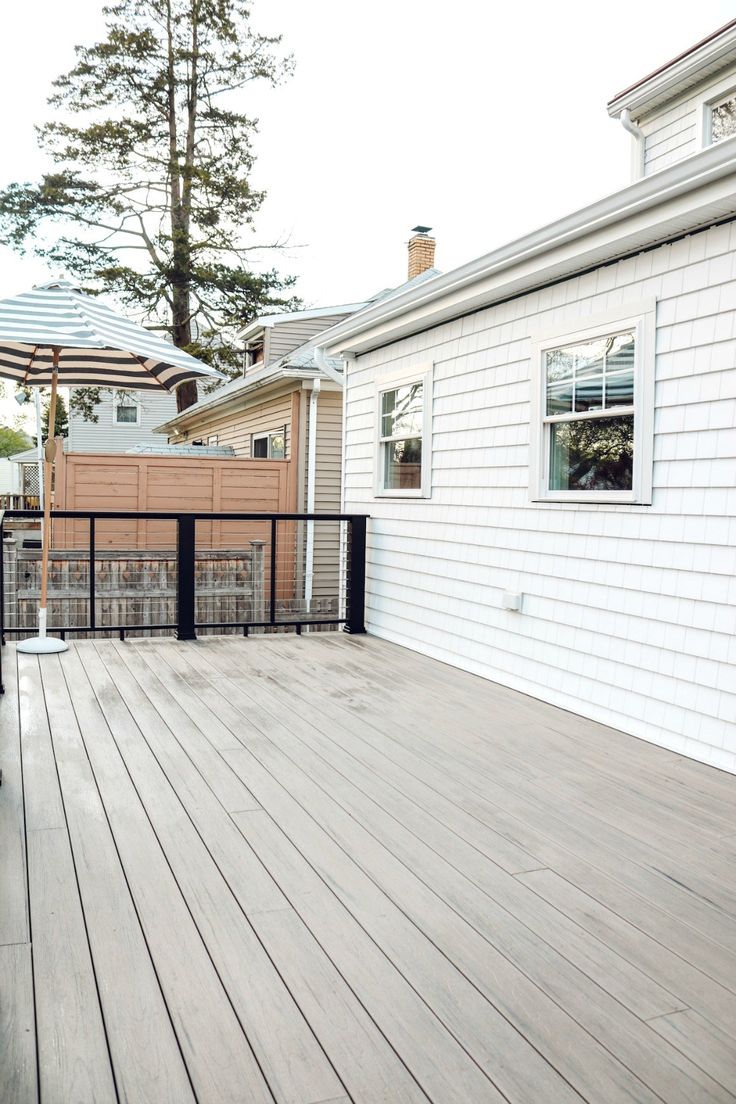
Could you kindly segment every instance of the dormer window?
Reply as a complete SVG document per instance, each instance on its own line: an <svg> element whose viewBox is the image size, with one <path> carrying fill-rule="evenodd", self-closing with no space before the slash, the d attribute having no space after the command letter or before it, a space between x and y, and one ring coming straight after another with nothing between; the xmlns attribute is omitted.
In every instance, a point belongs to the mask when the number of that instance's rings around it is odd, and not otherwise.
<svg viewBox="0 0 736 1104"><path fill-rule="evenodd" d="M263 362L264 356L264 345L262 341L261 342L250 345L246 348L246 368L249 368Z"/></svg>

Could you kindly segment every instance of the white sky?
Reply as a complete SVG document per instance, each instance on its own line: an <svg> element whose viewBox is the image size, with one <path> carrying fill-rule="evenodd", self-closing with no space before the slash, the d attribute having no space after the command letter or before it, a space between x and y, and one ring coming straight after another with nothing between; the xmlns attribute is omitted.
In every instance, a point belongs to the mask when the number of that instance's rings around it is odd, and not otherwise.
<svg viewBox="0 0 736 1104"><path fill-rule="evenodd" d="M296 290L309 306L352 301L405 279L406 245L412 225L431 225L437 240L437 266L447 270L630 183L630 145L619 123L608 119L604 105L614 94L735 16L733 4L716 0L621 0L610 6L575 0L503 2L496 0L375 0L361 4L339 0L254 0L253 26L266 33L281 33L297 64L295 76L276 90L245 89L242 108L260 117L254 184L270 193L257 221L254 244L288 238L287 251L266 256L267 263L299 277ZM102 36L101 0L37 0L33 3L7 5L3 15L3 64L0 68L0 184L36 178L46 166L35 144L33 125L50 117L46 101L52 79L73 64L73 46ZM12 295L52 275L40 262L0 247L0 297ZM18 408L9 400L0 403L0 421L10 419Z"/></svg>

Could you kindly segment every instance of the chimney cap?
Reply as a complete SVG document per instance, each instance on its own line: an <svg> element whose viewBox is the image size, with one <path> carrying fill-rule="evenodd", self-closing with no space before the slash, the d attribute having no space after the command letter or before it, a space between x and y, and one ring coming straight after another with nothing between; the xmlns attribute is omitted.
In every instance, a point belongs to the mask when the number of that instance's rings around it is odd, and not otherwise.
<svg viewBox="0 0 736 1104"><path fill-rule="evenodd" d="M427 234L433 227L418 225L413 227L411 231L412 233Z"/></svg>

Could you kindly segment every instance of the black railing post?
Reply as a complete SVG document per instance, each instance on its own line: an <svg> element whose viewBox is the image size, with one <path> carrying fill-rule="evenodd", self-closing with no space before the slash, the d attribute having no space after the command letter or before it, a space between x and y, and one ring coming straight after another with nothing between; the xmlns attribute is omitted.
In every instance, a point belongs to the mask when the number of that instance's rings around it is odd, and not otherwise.
<svg viewBox="0 0 736 1104"><path fill-rule="evenodd" d="M176 635L179 640L196 640L195 623L195 519L194 515L180 514L178 518L177 541L177 624Z"/></svg>
<svg viewBox="0 0 736 1104"><path fill-rule="evenodd" d="M96 597L95 588L96 584L95 573L95 518L90 516L89 523L89 622L91 630L95 631L96 625Z"/></svg>
<svg viewBox="0 0 736 1104"><path fill-rule="evenodd" d="M365 580L366 558L366 518L361 516L353 516L350 521L346 582L347 618L344 631L353 634L365 633Z"/></svg>
<svg viewBox="0 0 736 1104"><path fill-rule="evenodd" d="M276 624L276 584L277 562L277 547L276 543L277 539L276 519L274 516L271 521L271 534L270 539L271 543L270 554L270 625Z"/></svg>

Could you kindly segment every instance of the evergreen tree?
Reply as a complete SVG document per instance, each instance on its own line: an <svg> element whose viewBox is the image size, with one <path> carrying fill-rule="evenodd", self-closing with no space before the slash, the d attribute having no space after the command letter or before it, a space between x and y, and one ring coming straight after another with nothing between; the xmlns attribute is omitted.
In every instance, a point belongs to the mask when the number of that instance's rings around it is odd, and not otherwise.
<svg viewBox="0 0 736 1104"><path fill-rule="evenodd" d="M77 275L87 291L113 293L144 321L168 332L176 345L233 374L237 361L231 333L265 309L287 309L296 303L289 290L293 282L274 271L255 271L248 256L258 248L249 236L265 193L252 188L249 178L254 162L252 139L258 122L240 110L245 87L256 80L276 84L291 71L291 60L279 55L280 37L266 37L253 30L246 0L122 0L106 9L107 37L95 45L77 48L76 66L54 82L54 119L38 128L39 141L55 166L38 183L15 183L0 192L0 240L22 251L30 247L56 270ZM196 383L182 384L177 393L179 410L197 400ZM97 398L92 390L76 389L73 401L90 410ZM50 238L45 232L48 224L56 229Z"/></svg>

